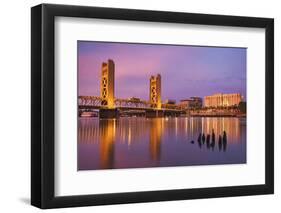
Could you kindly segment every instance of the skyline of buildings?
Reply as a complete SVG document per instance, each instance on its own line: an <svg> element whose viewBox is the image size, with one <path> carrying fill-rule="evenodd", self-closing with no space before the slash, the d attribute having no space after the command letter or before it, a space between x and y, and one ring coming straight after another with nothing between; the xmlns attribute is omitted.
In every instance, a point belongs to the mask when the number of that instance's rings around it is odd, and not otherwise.
<svg viewBox="0 0 281 213"><path fill-rule="evenodd" d="M200 97L192 97L185 99L179 101L181 102L178 104L184 108L202 108L203 104L203 99Z"/></svg>
<svg viewBox="0 0 281 213"><path fill-rule="evenodd" d="M178 102L177 104L177 100L167 99L162 103L161 82L161 74L151 75L149 79L149 103L152 108L161 109L163 104L166 104L166 106L179 106L183 109L199 109L203 107L225 107L238 106L243 100L243 96L238 93L232 93L228 94L218 93L212 95L201 97L193 96L189 98L183 99ZM108 59L107 62L102 62L101 69L101 76L100 91L101 105L110 109L116 108L115 107L115 64L112 59ZM130 97L126 99L137 102L145 101L138 97Z"/></svg>
<svg viewBox="0 0 281 213"><path fill-rule="evenodd" d="M78 76L79 86L78 91L79 95L100 96L102 89L98 82L101 80L100 67L101 63L109 58L114 59L115 68L114 87L115 96L119 98L137 97L143 100L150 100L151 91L147 89L150 85L149 78L157 73L161 74L161 97L163 101L169 99L178 102L189 97L203 97L218 93L239 93L246 99L246 49L242 48L230 48L208 47L161 45L132 44L101 42L92 42L78 41Z"/></svg>

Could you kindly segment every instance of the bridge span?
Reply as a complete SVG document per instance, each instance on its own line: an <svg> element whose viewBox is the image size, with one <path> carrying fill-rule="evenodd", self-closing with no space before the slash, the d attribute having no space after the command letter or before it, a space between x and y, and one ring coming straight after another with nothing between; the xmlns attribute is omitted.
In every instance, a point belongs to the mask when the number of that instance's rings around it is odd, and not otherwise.
<svg viewBox="0 0 281 213"><path fill-rule="evenodd" d="M176 116L185 115L186 111L176 105L170 104L161 104L161 108L154 108L152 104L147 101L142 100L120 99L115 99L114 102L115 108L109 108L102 105L102 100L100 97L92 96L78 96L78 106L80 115L85 111L98 110L100 118L115 118L121 116L134 116L153 117Z"/></svg>
<svg viewBox="0 0 281 213"><path fill-rule="evenodd" d="M113 61L109 59L108 62L102 62L101 73L100 96L79 96L78 101L79 115L81 115L84 111L97 110L100 118L115 118L126 114L134 115L134 111L136 115L143 115L147 117L179 116L186 113L181 107L175 104L166 104L162 103L161 98L161 75L159 74L150 77L149 99L148 101L137 98L127 98L129 99L116 98L114 94L115 90L115 65Z"/></svg>

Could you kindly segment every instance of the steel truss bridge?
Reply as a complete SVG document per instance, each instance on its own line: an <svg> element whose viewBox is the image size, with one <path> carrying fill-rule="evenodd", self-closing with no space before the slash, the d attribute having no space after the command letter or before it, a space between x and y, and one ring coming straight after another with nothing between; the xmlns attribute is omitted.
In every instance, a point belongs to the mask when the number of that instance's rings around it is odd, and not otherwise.
<svg viewBox="0 0 281 213"><path fill-rule="evenodd" d="M116 98L114 101L115 108L117 108L125 110L137 110L135 109L144 110L156 110L156 108L148 101L137 99L124 99ZM87 109L100 109L106 107L101 104L102 100L102 98L101 97L93 96L79 96L78 99L78 105L80 110ZM178 111L184 111L180 106L173 104L163 104L162 102L161 109L161 110Z"/></svg>

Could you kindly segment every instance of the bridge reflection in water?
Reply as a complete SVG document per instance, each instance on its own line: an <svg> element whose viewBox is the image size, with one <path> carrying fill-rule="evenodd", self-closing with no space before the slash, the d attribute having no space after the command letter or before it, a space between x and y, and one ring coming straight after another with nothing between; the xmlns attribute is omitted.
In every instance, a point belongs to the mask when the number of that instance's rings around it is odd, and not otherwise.
<svg viewBox="0 0 281 213"><path fill-rule="evenodd" d="M125 118L113 119L83 118L79 118L78 131L78 170L106 169L121 168L136 168L149 167L201 165L246 163L246 119L229 117L221 118L176 117L174 118L143 118L123 117ZM192 141L197 142L198 135L202 133L211 135L214 130L215 138L214 149L208 149L206 145L194 146L196 145L189 142ZM220 150L219 143L219 135L223 135L224 130L227 135L227 148L224 152Z"/></svg>

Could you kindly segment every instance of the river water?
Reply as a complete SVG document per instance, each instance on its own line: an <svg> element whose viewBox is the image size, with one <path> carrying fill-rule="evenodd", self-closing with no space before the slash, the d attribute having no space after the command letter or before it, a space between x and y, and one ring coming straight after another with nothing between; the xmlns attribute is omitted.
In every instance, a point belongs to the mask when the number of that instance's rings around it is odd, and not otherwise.
<svg viewBox="0 0 281 213"><path fill-rule="evenodd" d="M123 168L137 168L198 165L231 164L239 164L246 163L246 118L226 117L192 117L158 118L125 117L117 119L109 119L105 120L94 117L89 118L79 118L78 123L78 170L112 169ZM198 139L200 133L205 134L205 141ZM225 140L219 140L219 135L223 136L223 130L226 134ZM207 141L207 134L210 134L210 141Z"/></svg>

